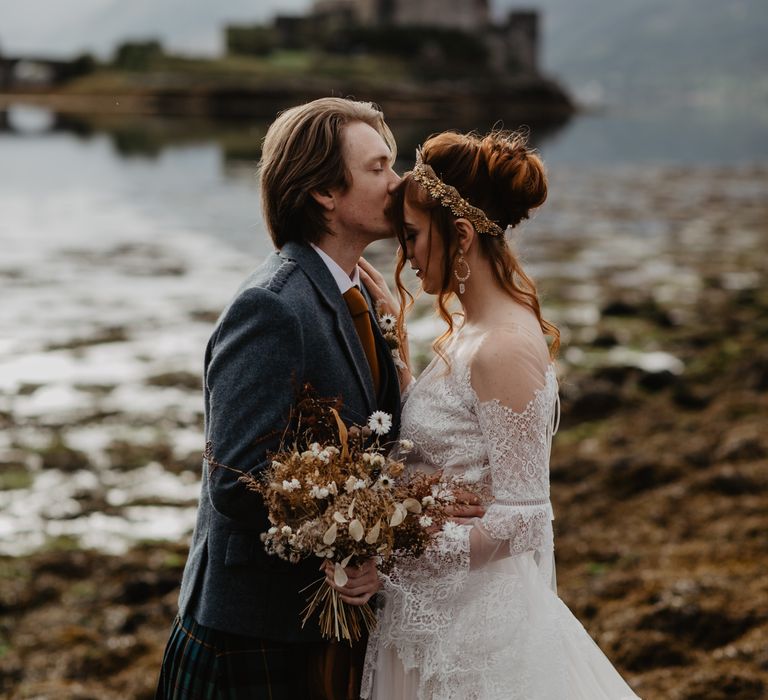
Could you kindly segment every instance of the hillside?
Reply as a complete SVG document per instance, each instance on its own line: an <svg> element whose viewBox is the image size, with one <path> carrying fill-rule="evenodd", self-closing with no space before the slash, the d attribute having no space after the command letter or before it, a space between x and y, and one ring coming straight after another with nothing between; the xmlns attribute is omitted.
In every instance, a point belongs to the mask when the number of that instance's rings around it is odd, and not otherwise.
<svg viewBox="0 0 768 700"><path fill-rule="evenodd" d="M734 101L741 108L768 110L768 8L763 0L735 0L725 3L719 0L619 0L609 3L599 0L537 0L531 4L543 11L543 63L548 70L578 90L592 81L602 87L608 101L641 104L649 98L670 103L690 103L706 107L720 107ZM511 9L519 4L516 0L502 0L497 7Z"/></svg>

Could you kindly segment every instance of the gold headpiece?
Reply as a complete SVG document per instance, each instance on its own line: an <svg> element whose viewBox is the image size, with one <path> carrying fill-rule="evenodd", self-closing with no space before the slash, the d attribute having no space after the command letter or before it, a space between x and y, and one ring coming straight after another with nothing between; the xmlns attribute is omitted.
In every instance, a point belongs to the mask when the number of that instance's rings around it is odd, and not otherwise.
<svg viewBox="0 0 768 700"><path fill-rule="evenodd" d="M420 147L417 151L416 163L411 173L413 179L423 187L432 198L436 200L443 206L448 208L458 218L465 218L471 222L478 233L484 233L496 237L504 236L504 230L496 223L490 220L482 210L472 205L463 198L455 187L448 185L438 178L431 167L423 163L422 153Z"/></svg>

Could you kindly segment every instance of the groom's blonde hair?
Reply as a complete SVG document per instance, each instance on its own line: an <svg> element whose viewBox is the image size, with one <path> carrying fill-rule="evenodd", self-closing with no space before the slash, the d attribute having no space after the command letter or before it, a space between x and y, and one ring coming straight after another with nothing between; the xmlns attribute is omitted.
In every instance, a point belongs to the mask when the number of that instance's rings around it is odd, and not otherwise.
<svg viewBox="0 0 768 700"><path fill-rule="evenodd" d="M338 188L345 190L350 186L350 177L343 156L341 137L345 126L356 121L366 123L377 131L388 145L394 159L396 151L395 141L381 111L372 103L333 97L327 97L291 108L281 113L269 128L264 140L259 169L262 207L269 232L276 247L280 248L288 241L314 242L329 231L323 210L311 195L313 191L322 192Z"/></svg>

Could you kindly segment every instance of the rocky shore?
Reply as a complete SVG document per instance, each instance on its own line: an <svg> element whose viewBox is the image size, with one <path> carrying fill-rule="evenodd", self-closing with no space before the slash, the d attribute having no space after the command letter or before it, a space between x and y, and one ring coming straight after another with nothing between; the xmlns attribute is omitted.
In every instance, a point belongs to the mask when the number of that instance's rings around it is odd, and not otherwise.
<svg viewBox="0 0 768 700"><path fill-rule="evenodd" d="M544 294L545 311L564 331L559 367L563 418L551 457L559 593L644 700L755 700L768 695L768 429L768 258L768 171L760 168L640 169L555 172L549 209L529 224L521 249ZM150 346L138 344L136 327L113 320L113 327L49 341L50 358L123 348L146 355L141 374L117 366L123 382L94 377L77 385L75 407L57 408L45 385L4 384L0 423L7 437L0 450L0 496L4 508L35 508L33 496L55 505L61 484L80 484L67 494L67 508L39 510L46 523L58 523L38 545L0 557L0 696L12 698L151 698L178 591L187 535L164 541L154 532L111 553L82 544L111 517L139 521L174 507L177 514L193 512L200 419L194 362L171 362L172 352L160 362ZM154 279L202 275L187 260L136 250L119 263L134 278L152 261ZM421 299L411 328L416 358L423 364L435 328ZM216 300L188 309L186 343L198 342L212 322ZM89 431L106 428L107 438L88 441ZM382 247L373 254L384 263L391 251ZM172 478L176 490L159 488ZM158 488L139 490L141 480Z"/></svg>

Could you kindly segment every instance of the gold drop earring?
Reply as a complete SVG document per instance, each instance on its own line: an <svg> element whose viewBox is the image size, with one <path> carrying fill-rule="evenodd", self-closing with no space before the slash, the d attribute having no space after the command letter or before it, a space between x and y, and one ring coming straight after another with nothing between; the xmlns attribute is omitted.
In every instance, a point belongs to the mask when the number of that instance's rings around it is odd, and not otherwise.
<svg viewBox="0 0 768 700"><path fill-rule="evenodd" d="M459 295L464 294L465 290L465 283L470 276L471 272L470 268L464 256L463 251L460 251L460 254L456 262L456 266L454 269L454 274L459 284ZM461 266L464 266L465 270L464 274L462 275L459 270Z"/></svg>

